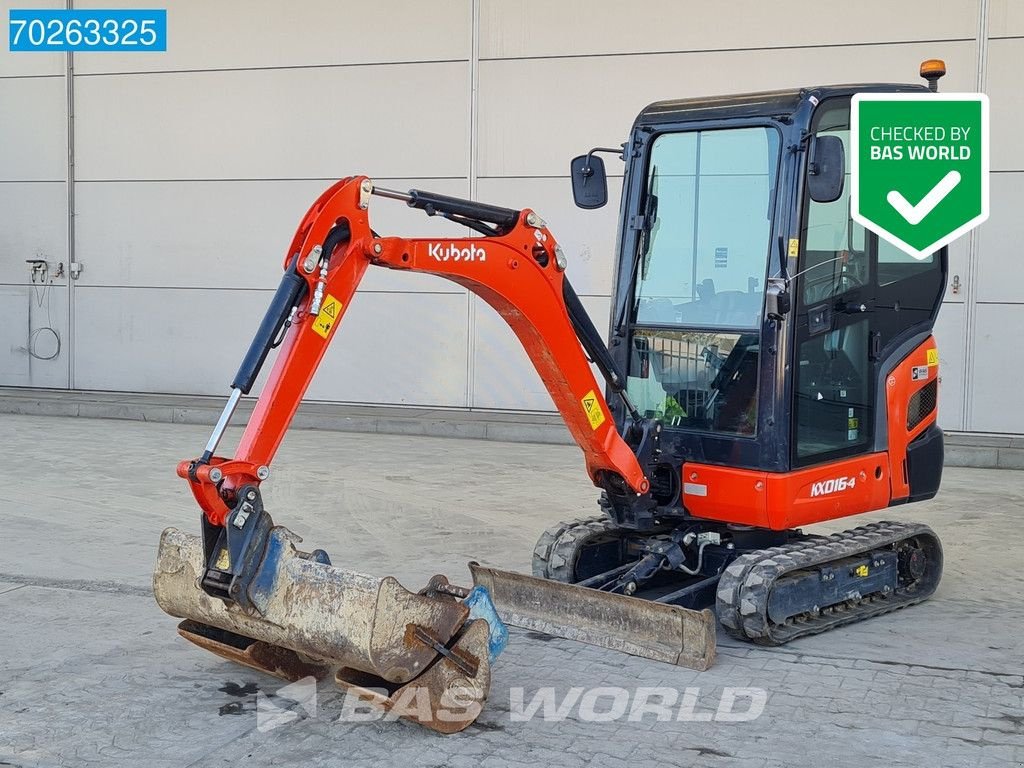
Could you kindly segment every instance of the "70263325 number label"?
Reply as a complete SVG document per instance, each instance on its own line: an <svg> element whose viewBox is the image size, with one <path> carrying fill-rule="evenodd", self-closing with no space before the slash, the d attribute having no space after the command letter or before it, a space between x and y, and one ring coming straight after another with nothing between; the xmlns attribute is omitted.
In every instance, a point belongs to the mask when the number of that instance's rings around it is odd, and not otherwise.
<svg viewBox="0 0 1024 768"><path fill-rule="evenodd" d="M167 50L166 9L105 10L93 9L30 10L26 9L9 9L9 50L13 52L53 51L117 51L162 52Z"/></svg>

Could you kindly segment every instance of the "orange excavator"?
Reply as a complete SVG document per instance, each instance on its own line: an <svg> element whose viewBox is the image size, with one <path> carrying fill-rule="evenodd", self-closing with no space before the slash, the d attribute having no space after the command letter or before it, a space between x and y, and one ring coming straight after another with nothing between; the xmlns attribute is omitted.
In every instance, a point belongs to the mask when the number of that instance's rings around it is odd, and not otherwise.
<svg viewBox="0 0 1024 768"><path fill-rule="evenodd" d="M936 423L938 358L932 330L948 274L945 248L920 261L907 256L850 220L848 166L851 97L863 92L919 92L924 86L867 83L662 102L643 109L621 149L590 151L570 163L574 195L579 206L596 209L608 201L603 151L620 155L626 164L609 342L594 326L568 279L566 255L539 214L421 191L388 190L362 175L341 180L323 193L302 220L284 258L284 276L231 387L231 396L202 455L177 466L202 510L200 536L168 528L162 538L153 582L161 608L182 619L180 634L210 651L289 680L327 675L387 710L419 697L399 713L445 733L460 730L476 718L488 692L491 664L508 640L507 623L703 670L715 657L714 607L727 633L758 644L775 645L920 602L933 594L942 572L942 546L928 526L881 521L829 536L804 534L799 527L930 498L938 491L943 460L943 435ZM599 515L555 525L539 537L531 577L471 564L473 587L456 586L439 576L415 594L394 581L336 568L324 551L303 552L294 533L272 523L259 489L309 384L370 266L437 275L458 283L488 303L517 335L584 457L590 478L601 491ZM388 198L464 226L478 236L416 239L381 236L370 225L373 199ZM219 441L241 397L250 392L267 357L277 347L277 357L233 458L217 455ZM932 89L945 68L934 61L921 68Z"/></svg>

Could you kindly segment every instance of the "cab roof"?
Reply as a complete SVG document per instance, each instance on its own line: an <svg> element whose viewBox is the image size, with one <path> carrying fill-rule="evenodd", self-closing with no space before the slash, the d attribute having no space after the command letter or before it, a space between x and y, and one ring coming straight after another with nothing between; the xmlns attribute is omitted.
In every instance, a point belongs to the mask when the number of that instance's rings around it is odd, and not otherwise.
<svg viewBox="0 0 1024 768"><path fill-rule="evenodd" d="M819 101L836 96L850 96L856 93L869 92L928 92L925 85L870 83L820 86L748 93L724 96L691 98L660 101L651 104L641 111L636 120L636 126L646 126L689 121L791 115L804 99L814 95Z"/></svg>

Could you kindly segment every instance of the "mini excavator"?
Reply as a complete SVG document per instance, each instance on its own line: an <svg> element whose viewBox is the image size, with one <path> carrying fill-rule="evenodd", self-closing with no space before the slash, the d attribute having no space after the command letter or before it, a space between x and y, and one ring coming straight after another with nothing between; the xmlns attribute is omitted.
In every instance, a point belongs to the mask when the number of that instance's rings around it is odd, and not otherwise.
<svg viewBox="0 0 1024 768"><path fill-rule="evenodd" d="M540 214L417 190L397 191L358 175L335 183L308 209L287 251L281 283L231 386L230 398L202 455L177 466L202 510L200 536L168 528L163 534L153 584L158 604L180 619L182 636L221 656L290 680L329 675L387 710L412 691L420 703L400 713L442 732L460 731L476 718L488 692L491 664L507 640L505 622L703 670L714 660L714 608L728 634L760 645L777 645L917 603L933 594L942 573L942 546L927 525L880 521L828 536L804 534L800 527L928 499L940 488L944 439L936 421L939 361L932 331L948 275L945 247L923 260L913 259L850 220L848 169L851 97L856 93L919 92L926 86L865 83L654 103L641 112L621 149L590 151L570 163L574 196L579 207L598 208L608 200L603 151L620 155L625 163L617 263L607 345L566 277L566 256ZM601 492L599 515L557 524L541 535L534 551L532 577L471 564L474 587L460 587L437 575L420 592L332 565L325 551L300 551L296 535L272 522L259 491L285 432L368 267L433 274L457 283L489 303L518 337L583 455L590 478ZM368 214L375 197L394 200L473 230L469 237L412 239L377 235ZM216 455L225 427L274 347L276 358L233 458ZM921 67L932 91L946 68L934 59Z"/></svg>

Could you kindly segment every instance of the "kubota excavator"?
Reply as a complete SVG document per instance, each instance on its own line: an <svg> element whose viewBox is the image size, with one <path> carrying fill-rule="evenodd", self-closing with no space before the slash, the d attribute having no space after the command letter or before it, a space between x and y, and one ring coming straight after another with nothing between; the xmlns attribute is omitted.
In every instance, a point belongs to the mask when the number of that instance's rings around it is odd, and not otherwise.
<svg viewBox="0 0 1024 768"><path fill-rule="evenodd" d="M938 490L943 460L943 436L936 423L938 359L932 331L947 277L946 249L914 260L850 220L847 172L851 96L859 92L918 92L925 86L868 83L655 103L641 112L619 153L626 163L609 345L595 328L566 276L566 257L540 215L432 193L385 189L364 176L347 177L323 193L305 215L286 253L282 281L232 385L230 398L202 456L177 466L202 509L201 536L165 530L153 580L162 609L184 619L179 632L210 651L288 679L329 674L388 709L412 692L418 704L399 713L446 733L473 722L488 692L490 664L508 639L502 621L700 669L714 659L713 605L726 632L757 644L774 645L919 602L934 593L943 567L940 543L928 526L882 521L830 536L806 535L798 527L931 498ZM471 565L475 587L463 589L437 576L418 594L389 579L356 574L333 566L324 551L300 552L295 535L270 521L259 488L308 385L369 266L428 273L452 280L482 298L504 318L528 353L602 492L598 516L555 525L541 536L533 554L533 577ZM412 239L380 236L371 227L368 208L375 197L390 198L473 229L480 237ZM227 423L273 348L278 355L233 458L215 453ZM574 195L581 208L600 207L608 198L600 147L571 161ZM935 59L921 67L933 91L945 65Z"/></svg>

